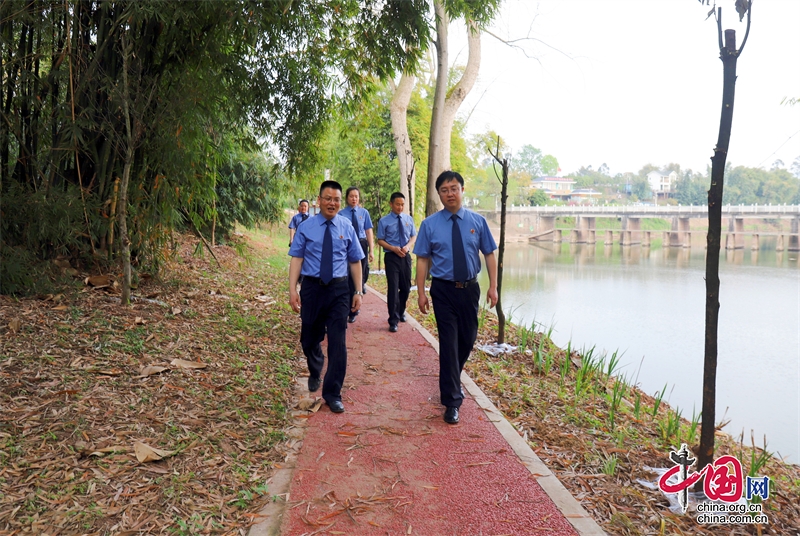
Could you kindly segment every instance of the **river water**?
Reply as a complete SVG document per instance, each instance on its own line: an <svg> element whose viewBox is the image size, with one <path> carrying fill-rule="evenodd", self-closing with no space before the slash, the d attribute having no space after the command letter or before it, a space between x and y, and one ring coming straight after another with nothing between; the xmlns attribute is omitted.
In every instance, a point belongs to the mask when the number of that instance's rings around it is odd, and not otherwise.
<svg viewBox="0 0 800 536"><path fill-rule="evenodd" d="M552 339L564 349L569 341L574 349L597 347L595 351L623 353L618 373L652 396L667 385L665 400L691 421L692 411L701 411L705 320L705 247L701 244L691 248L630 247L606 246L601 243L594 245L509 243L504 254L503 308L516 324L542 323L544 331L553 326ZM778 453L793 463L800 463L800 264L798 252L775 252L775 241L762 237L761 250L720 251L720 301L716 412L716 421L731 419L724 430L737 438L742 431L748 446L752 429L758 446L762 446L765 433L769 451ZM487 277L483 269L481 285L485 292Z"/></svg>

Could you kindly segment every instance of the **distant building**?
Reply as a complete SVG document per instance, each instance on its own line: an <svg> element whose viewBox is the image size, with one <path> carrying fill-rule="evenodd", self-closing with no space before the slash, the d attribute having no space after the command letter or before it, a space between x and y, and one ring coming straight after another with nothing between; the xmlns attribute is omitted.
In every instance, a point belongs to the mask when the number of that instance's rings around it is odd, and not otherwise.
<svg viewBox="0 0 800 536"><path fill-rule="evenodd" d="M564 177L540 177L532 181L531 184L533 188L543 190L551 199L567 199L571 196L574 184L576 184L576 181L572 179Z"/></svg>
<svg viewBox="0 0 800 536"><path fill-rule="evenodd" d="M666 173L657 170L653 170L647 174L647 179L652 191L653 191L656 196L668 197L672 189L673 184L677 181L678 177L677 173L673 171Z"/></svg>
<svg viewBox="0 0 800 536"><path fill-rule="evenodd" d="M602 195L602 193L591 188L582 188L573 190L570 197L571 200L586 203L594 203L596 199Z"/></svg>

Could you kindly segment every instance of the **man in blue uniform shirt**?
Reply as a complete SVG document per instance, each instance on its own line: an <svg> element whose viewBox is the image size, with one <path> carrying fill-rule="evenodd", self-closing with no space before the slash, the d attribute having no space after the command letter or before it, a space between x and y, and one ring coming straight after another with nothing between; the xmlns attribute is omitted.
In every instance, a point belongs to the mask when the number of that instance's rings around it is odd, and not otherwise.
<svg viewBox="0 0 800 536"><path fill-rule="evenodd" d="M440 343L439 357L440 365L439 383L441 402L445 407L444 420L450 424L458 424L463 395L460 384L460 376L477 336L480 289L476 279L481 267L479 253L483 252L489 278L489 286L486 298L491 308L497 304L497 263L494 252L497 247L484 217L462 207L464 180L457 172L445 171L437 179L435 185L444 208L424 220L421 225L413 253L417 256L416 278L419 309L424 314L428 312L429 302L425 292L425 282L429 268L432 279L430 291Z"/></svg>
<svg viewBox="0 0 800 536"><path fill-rule="evenodd" d="M359 206L360 196L360 190L356 187L349 187L345 193L345 198L348 206L340 212L340 216L349 219L355 229L365 256L361 261L362 273L362 286L359 290L365 293L365 287L369 273L369 262L373 262L373 226L369 212L364 208ZM351 297L355 294L356 288L352 279L349 284ZM358 312L350 313L348 320L351 323L355 322Z"/></svg>
<svg viewBox="0 0 800 536"><path fill-rule="evenodd" d="M404 195L398 191L390 195L391 212L379 220L377 233L378 243L384 250L384 256L387 281L387 297L389 332L398 332L398 322L405 322L405 311L411 284L411 253L415 239L416 232L413 219L407 214L403 213L405 200Z"/></svg>
<svg viewBox="0 0 800 536"><path fill-rule="evenodd" d="M359 311L363 295L359 290L351 299L348 284L348 270L357 287L361 288L361 260L364 256L357 236L350 221L338 215L342 200L342 186L336 181L324 181L320 187L318 202L320 212L303 223L298 229L289 252L291 258L289 276L290 305L295 312L300 312L302 324L300 340L309 370L308 389L313 392L319 389L324 356L320 345L327 331L328 341L328 366L322 385L322 397L333 412L340 413L345 410L341 400L341 391L346 372L347 357L346 334L348 313ZM301 291L297 291L298 280L302 274Z"/></svg>
<svg viewBox="0 0 800 536"><path fill-rule="evenodd" d="M289 247L291 247L295 233L300 224L310 217L308 213L309 208L309 204L307 200L301 199L298 205L298 213L292 217L288 226L289 228Z"/></svg>

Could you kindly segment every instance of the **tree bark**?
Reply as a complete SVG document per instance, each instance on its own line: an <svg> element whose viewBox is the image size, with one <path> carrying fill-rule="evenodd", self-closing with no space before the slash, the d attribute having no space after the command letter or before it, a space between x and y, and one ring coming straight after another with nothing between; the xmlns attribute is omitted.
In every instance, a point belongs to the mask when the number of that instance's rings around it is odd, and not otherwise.
<svg viewBox="0 0 800 536"><path fill-rule="evenodd" d="M118 218L120 245L123 267L123 279L121 301L122 305L130 305L130 298L132 272L131 267L130 242L127 225L128 192L131 169L135 152L135 138L130 99L129 77L128 75L130 50L127 45L127 41L123 34L122 43L123 52L122 93L122 104L125 127L125 135L126 149L119 195L119 207Z"/></svg>
<svg viewBox="0 0 800 536"><path fill-rule="evenodd" d="M490 153L494 158L502 167L501 190L501 211L500 234L498 248L497 291L498 297L496 307L496 312L498 319L498 331L497 342L501 344L505 343L505 326L506 320L502 305L502 291L503 269L505 242L506 220L507 192L508 184L509 164L506 158L500 160L499 156L500 150L500 139L498 136L497 154Z"/></svg>
<svg viewBox="0 0 800 536"><path fill-rule="evenodd" d="M408 133L407 120L407 110L416 79L415 75L403 74L398 85L393 88L394 92L390 108L390 114L393 136L398 158L400 174L400 192L404 194L408 201L405 206L405 210L408 214L413 215L412 210L415 192L415 171L413 150Z"/></svg>
<svg viewBox="0 0 800 536"><path fill-rule="evenodd" d="M719 286L719 263L721 235L721 217L725 167L731 133L736 79L736 66L739 53L736 49L734 30L725 30L725 46L722 45L720 10L717 17L720 46L720 58L723 63L723 94L721 115L718 139L712 159L711 184L708 193L709 230L707 235L705 333L704 365L702 419L697 466L700 470L713 461L714 452L716 380L718 349ZM702 488L702 480L696 484Z"/></svg>
<svg viewBox="0 0 800 536"><path fill-rule="evenodd" d="M473 87L478 75L481 60L480 37L480 30L473 21L467 21L468 33L468 48L469 54L464 73L459 81L447 96L447 85L449 77L447 31L449 20L441 2L436 1L434 5L437 17L437 73L431 123L428 168L426 215L430 215L439 210L441 206L435 187L435 180L441 172L450 169L450 145L452 128L458 109Z"/></svg>

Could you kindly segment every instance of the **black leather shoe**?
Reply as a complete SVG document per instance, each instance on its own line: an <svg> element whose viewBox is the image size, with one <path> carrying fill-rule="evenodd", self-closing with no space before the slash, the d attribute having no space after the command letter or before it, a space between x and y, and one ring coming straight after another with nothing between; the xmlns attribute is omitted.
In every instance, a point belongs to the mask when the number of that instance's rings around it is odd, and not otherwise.
<svg viewBox="0 0 800 536"><path fill-rule="evenodd" d="M459 421L459 411L457 407L447 407L444 416L444 421L449 424L457 424Z"/></svg>
<svg viewBox="0 0 800 536"><path fill-rule="evenodd" d="M320 386L321 382L320 378L318 376L317 378L309 377L308 384L308 388L309 392L314 392L318 390Z"/></svg>
<svg viewBox="0 0 800 536"><path fill-rule="evenodd" d="M355 323L356 319L356 317L351 315L349 316L348 317L348 323Z"/></svg>
<svg viewBox="0 0 800 536"><path fill-rule="evenodd" d="M333 400L335 401L330 401L326 402L330 409L333 413L341 413L345 411L345 409L342 402L338 400Z"/></svg>
<svg viewBox="0 0 800 536"><path fill-rule="evenodd" d="M398 331L398 326L396 325L390 325L389 330L390 332L394 332L393 333Z"/></svg>
<svg viewBox="0 0 800 536"><path fill-rule="evenodd" d="M406 315L404 314L403 313L400 317L400 322L406 322Z"/></svg>

